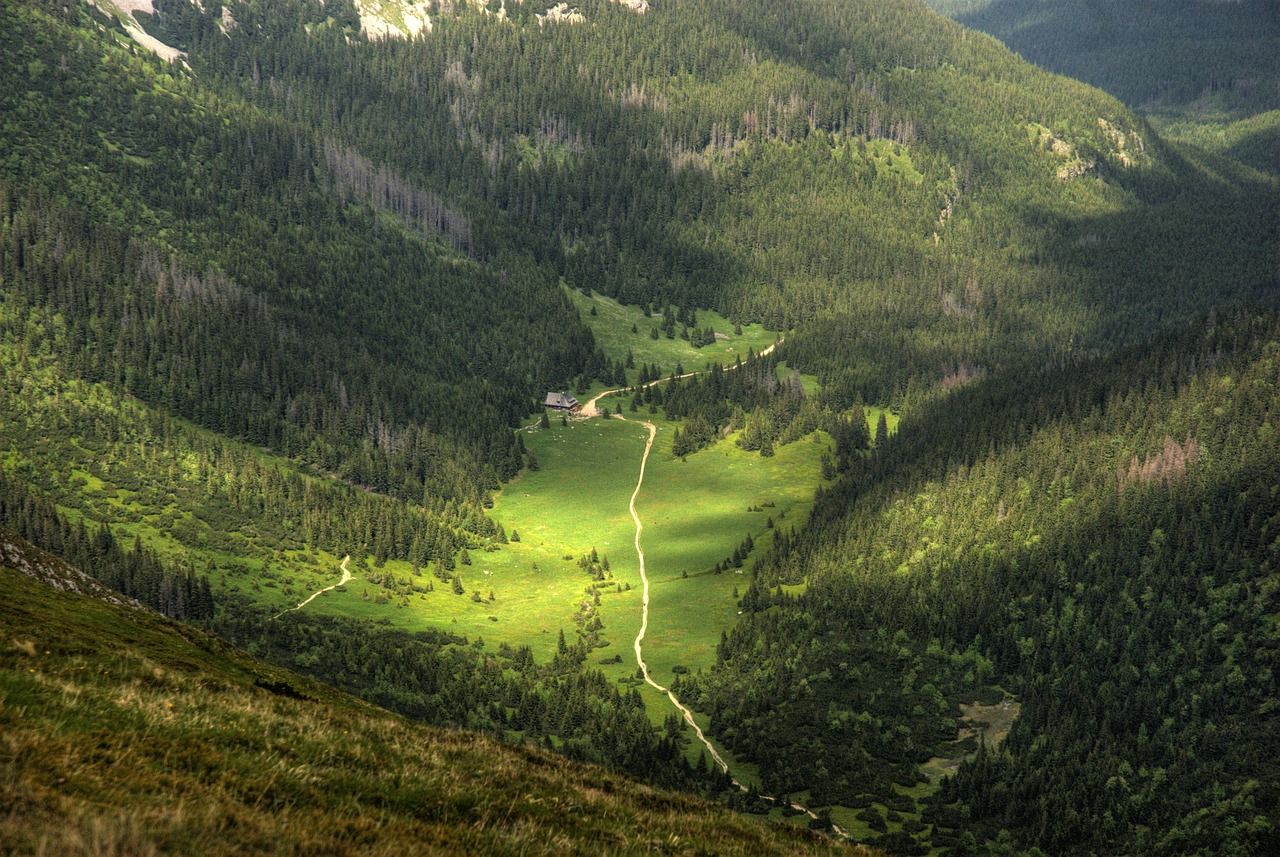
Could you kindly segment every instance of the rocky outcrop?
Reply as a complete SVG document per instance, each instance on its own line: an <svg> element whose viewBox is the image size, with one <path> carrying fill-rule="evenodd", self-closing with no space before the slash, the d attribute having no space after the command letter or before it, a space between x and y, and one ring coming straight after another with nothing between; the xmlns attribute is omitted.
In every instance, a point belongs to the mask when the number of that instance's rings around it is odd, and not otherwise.
<svg viewBox="0 0 1280 857"><path fill-rule="evenodd" d="M11 568L34 579L63 591L87 596L121 606L145 609L137 602L107 587L85 572L38 548L4 528L0 528L0 566Z"/></svg>
<svg viewBox="0 0 1280 857"><path fill-rule="evenodd" d="M134 16L137 11L154 15L153 0L86 0L92 5L117 18L131 38L142 47L168 62L173 62L186 58L185 53L162 42L144 31Z"/></svg>
<svg viewBox="0 0 1280 857"><path fill-rule="evenodd" d="M391 0L356 0L356 9L360 16L362 34L372 40L380 40L390 38L411 38L423 33L431 33L432 26L428 13L430 3L425 0L421 2L399 2Z"/></svg>
<svg viewBox="0 0 1280 857"><path fill-rule="evenodd" d="M569 8L567 3L562 2L549 9L536 17L540 25L551 23L575 24L585 22L585 18L578 10Z"/></svg>

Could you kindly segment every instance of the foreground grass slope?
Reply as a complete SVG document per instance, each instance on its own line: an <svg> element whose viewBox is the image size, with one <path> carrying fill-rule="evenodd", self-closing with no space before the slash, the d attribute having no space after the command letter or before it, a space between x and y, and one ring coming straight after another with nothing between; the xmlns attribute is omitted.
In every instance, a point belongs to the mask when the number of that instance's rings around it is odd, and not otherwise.
<svg viewBox="0 0 1280 857"><path fill-rule="evenodd" d="M760 824L698 799L660 791L535 749L504 746L478 735L429 728L396 717L308 679L262 664L205 635L148 613L65 593L5 566L0 572L5 598L0 607L0 802L0 838L7 851L62 854L145 853L604 853L733 854L858 853L794 828ZM6 566L36 566L65 577L69 569L2 531Z"/></svg>

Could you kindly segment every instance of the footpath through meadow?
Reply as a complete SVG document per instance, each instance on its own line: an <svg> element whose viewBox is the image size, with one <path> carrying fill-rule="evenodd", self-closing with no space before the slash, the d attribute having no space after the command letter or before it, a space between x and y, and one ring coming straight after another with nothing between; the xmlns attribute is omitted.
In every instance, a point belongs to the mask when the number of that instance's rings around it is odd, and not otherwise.
<svg viewBox="0 0 1280 857"><path fill-rule="evenodd" d="M344 557L341 563L340 567L342 574L341 580L337 583L319 590L293 608L289 608L274 616L273 620L278 618L288 612L300 610L313 600L318 596L324 593L332 590L349 582L353 577L348 568L350 558L349 554Z"/></svg>
<svg viewBox="0 0 1280 857"><path fill-rule="evenodd" d="M710 741L694 718L692 711L668 688L657 682L652 676L643 654L643 643L647 630L650 607L650 590L642 542L643 525L636 507L636 502L643 486L646 467L656 436L656 427L651 421L638 423L647 429L648 434L640 464L638 479L629 501L629 511L635 526L635 547L642 587L642 614L640 627L633 645L638 666L645 682L659 692L666 695L670 702L681 714L720 769L728 774L729 765ZM621 389L602 392L593 398L582 408L582 416L587 417L598 415L597 403L605 396L626 391ZM797 803L789 803L790 807L815 819L819 817L817 813ZM837 835L847 838L849 834L832 823L832 829ZM748 790L738 779L730 777L733 784L744 792ZM776 347L777 342L761 352L759 356L765 356ZM761 795L763 800L773 803L779 803L777 798ZM612 418L630 422L621 414L612 414ZM693 372L678 376L684 378L702 373ZM651 382L649 386L670 378Z"/></svg>

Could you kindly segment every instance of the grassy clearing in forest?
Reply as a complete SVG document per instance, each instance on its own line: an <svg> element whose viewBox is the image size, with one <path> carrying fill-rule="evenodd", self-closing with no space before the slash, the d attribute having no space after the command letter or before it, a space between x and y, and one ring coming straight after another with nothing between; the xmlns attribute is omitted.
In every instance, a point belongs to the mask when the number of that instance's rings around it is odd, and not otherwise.
<svg viewBox="0 0 1280 857"><path fill-rule="evenodd" d="M651 339L651 329L661 327L663 317L648 317L640 306L625 306L606 296L594 292L590 297L575 289L566 289L578 308L584 322L591 328L597 343L611 359L623 359L630 348L637 367L627 370L628 384L635 384L641 364L657 364L664 377L672 373L679 363L687 372L700 371L709 363L730 364L740 357L745 360L750 349L759 352L773 344L779 334L765 331L760 324L743 324L741 336L734 333L734 322L710 310L696 310L696 327L713 327L715 332L729 337L697 349L679 336L680 327L677 323L675 339L667 339L660 329L658 339ZM590 315L593 306L598 314ZM632 325L636 325L636 333L631 332ZM607 387L596 385L601 391Z"/></svg>
<svg viewBox="0 0 1280 857"><path fill-rule="evenodd" d="M578 564L578 558L594 549L610 560L612 578L597 583L608 648L593 652L592 661L619 651L627 658L630 638L620 634L613 617L639 614L639 570L633 548L634 530L626 507L638 474L646 431L639 424L599 419L525 432L524 441L541 465L538 471L525 471L496 496L492 516L504 526L512 543L493 551L471 550L471 565L458 564L454 571L462 580L464 594L454 594L451 585L425 572L417 579L421 586L431 585L434 591L413 593L408 599L378 603L379 587L367 582L368 568L351 566L357 579L348 584L346 595L314 600L308 608L389 621L412 630L432 626L491 644L530 645L537 660L546 661L554 654L561 629L570 643L576 639L575 615L589 602L592 579ZM388 561L382 571L403 578L413 572L407 563ZM473 601L473 591L480 594L481 602Z"/></svg>
<svg viewBox="0 0 1280 857"><path fill-rule="evenodd" d="M979 739L991 748L998 747L1008 734L1014 721L1020 713L1021 703L1008 699L988 705L977 701L959 706L962 714L957 739L950 745L954 750L945 757L934 757L920 767L930 781L929 791L934 790L944 775L954 775L962 760L974 757Z"/></svg>
<svg viewBox="0 0 1280 857"><path fill-rule="evenodd" d="M493 516L520 539L494 552L472 551L472 566L458 566L467 593L455 596L448 585L434 580L434 592L416 595L394 623L411 627L436 626L491 643L530 644L539 660L552 656L561 628L571 642L577 629L573 619L591 599L587 591L594 581L578 566L578 558L594 549L609 561L611 578L597 584L606 647L594 650L588 660L616 680L633 679L636 668L632 644L641 620L641 583L628 504L638 476L646 431L638 421L598 418L526 433L525 442L539 460L540 470L523 473L496 497ZM720 634L738 619L734 589L745 591L749 573L710 573L750 533L759 552L772 539L766 521L772 516L776 526L800 527L807 517L820 476L819 455L830 447L825 434L780 447L772 459L739 450L729 439L679 462L670 453L674 423L657 419L658 432L637 504L651 588L650 622L644 651L656 680L670 684L677 664L694 670L711 666ZM388 605L354 605L331 597L307 607L373 616L387 616ZM654 692L651 709L657 722L669 712L670 705ZM479 588L485 603L472 602L471 589ZM357 579L347 587L358 595L362 585ZM389 562L386 569L401 574L399 563ZM620 663L601 663L618 656Z"/></svg>
<svg viewBox="0 0 1280 857"><path fill-rule="evenodd" d="M681 461L670 454L675 423L660 422L648 473L636 506L645 525L643 540L651 589L650 623L645 645L645 657L656 680L668 685L678 665L694 671L713 665L720 634L737 622L738 608L734 590L745 593L751 571L730 569L715 575L713 567L728 558L749 534L758 553L768 548L775 528L802 528L811 509L814 491L821 481L819 457L831 447L829 439L823 432L779 448L771 459L739 449L730 437Z"/></svg>

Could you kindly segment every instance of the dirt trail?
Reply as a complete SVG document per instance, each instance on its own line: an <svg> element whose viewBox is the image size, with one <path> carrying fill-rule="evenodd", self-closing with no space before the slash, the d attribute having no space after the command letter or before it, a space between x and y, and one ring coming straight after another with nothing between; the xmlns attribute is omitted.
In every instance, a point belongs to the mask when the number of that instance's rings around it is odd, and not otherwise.
<svg viewBox="0 0 1280 857"><path fill-rule="evenodd" d="M710 742L694 719L691 711L681 703L672 691L654 680L643 657L642 645L647 629L649 613L649 583L646 572L644 552L641 545L642 523L635 509L636 499L642 487L646 465L656 434L656 425L646 421L641 423L649 432L642 458L638 481L630 499L629 510L636 527L635 546L639 562L639 571L642 583L642 622L634 643L634 651L645 682L660 692L665 693L671 702L681 713L720 768L727 772L728 765ZM626 421L621 415L613 415L618 419Z"/></svg>
<svg viewBox="0 0 1280 857"><path fill-rule="evenodd" d="M603 397L627 391L632 388L625 387L600 392L585 404L579 412L580 416L585 418L600 415L597 404ZM759 352L755 356L762 357L772 353L783 340L779 339ZM655 379L643 385L642 390L670 380L671 377ZM683 379L705 373L696 371L684 373L675 377ZM736 363L723 368L730 370L736 367Z"/></svg>
<svg viewBox="0 0 1280 857"><path fill-rule="evenodd" d="M656 435L656 427L652 422L645 421L638 423L647 429L648 434L640 466L638 480L629 502L629 511L635 525L635 548L638 558L639 572L642 584L642 622L633 645L637 662L646 683L661 693L665 694L675 708L679 711L721 770L728 773L728 764L709 740L695 720L691 710L685 706L671 690L657 682L652 676L643 655L643 641L646 634L649 616L650 591L641 539L643 525L636 510L636 500L642 488L647 464ZM815 819L819 818L817 813L797 803L790 803L790 807ZM848 833L833 823L832 830L841 837L848 838ZM730 778L733 785L745 792L749 789L735 778ZM595 403L605 392L590 401L584 411L590 408L594 409ZM761 799L773 803L779 803L777 798L761 795ZM613 414L614 419L631 422L619 414Z"/></svg>
<svg viewBox="0 0 1280 857"><path fill-rule="evenodd" d="M338 583L324 588L317 591L295 607L287 609L276 615L273 619L277 619L285 613L300 610L322 593L330 591L349 582L353 577L348 568L350 558L349 554L344 557L341 563L342 578Z"/></svg>

